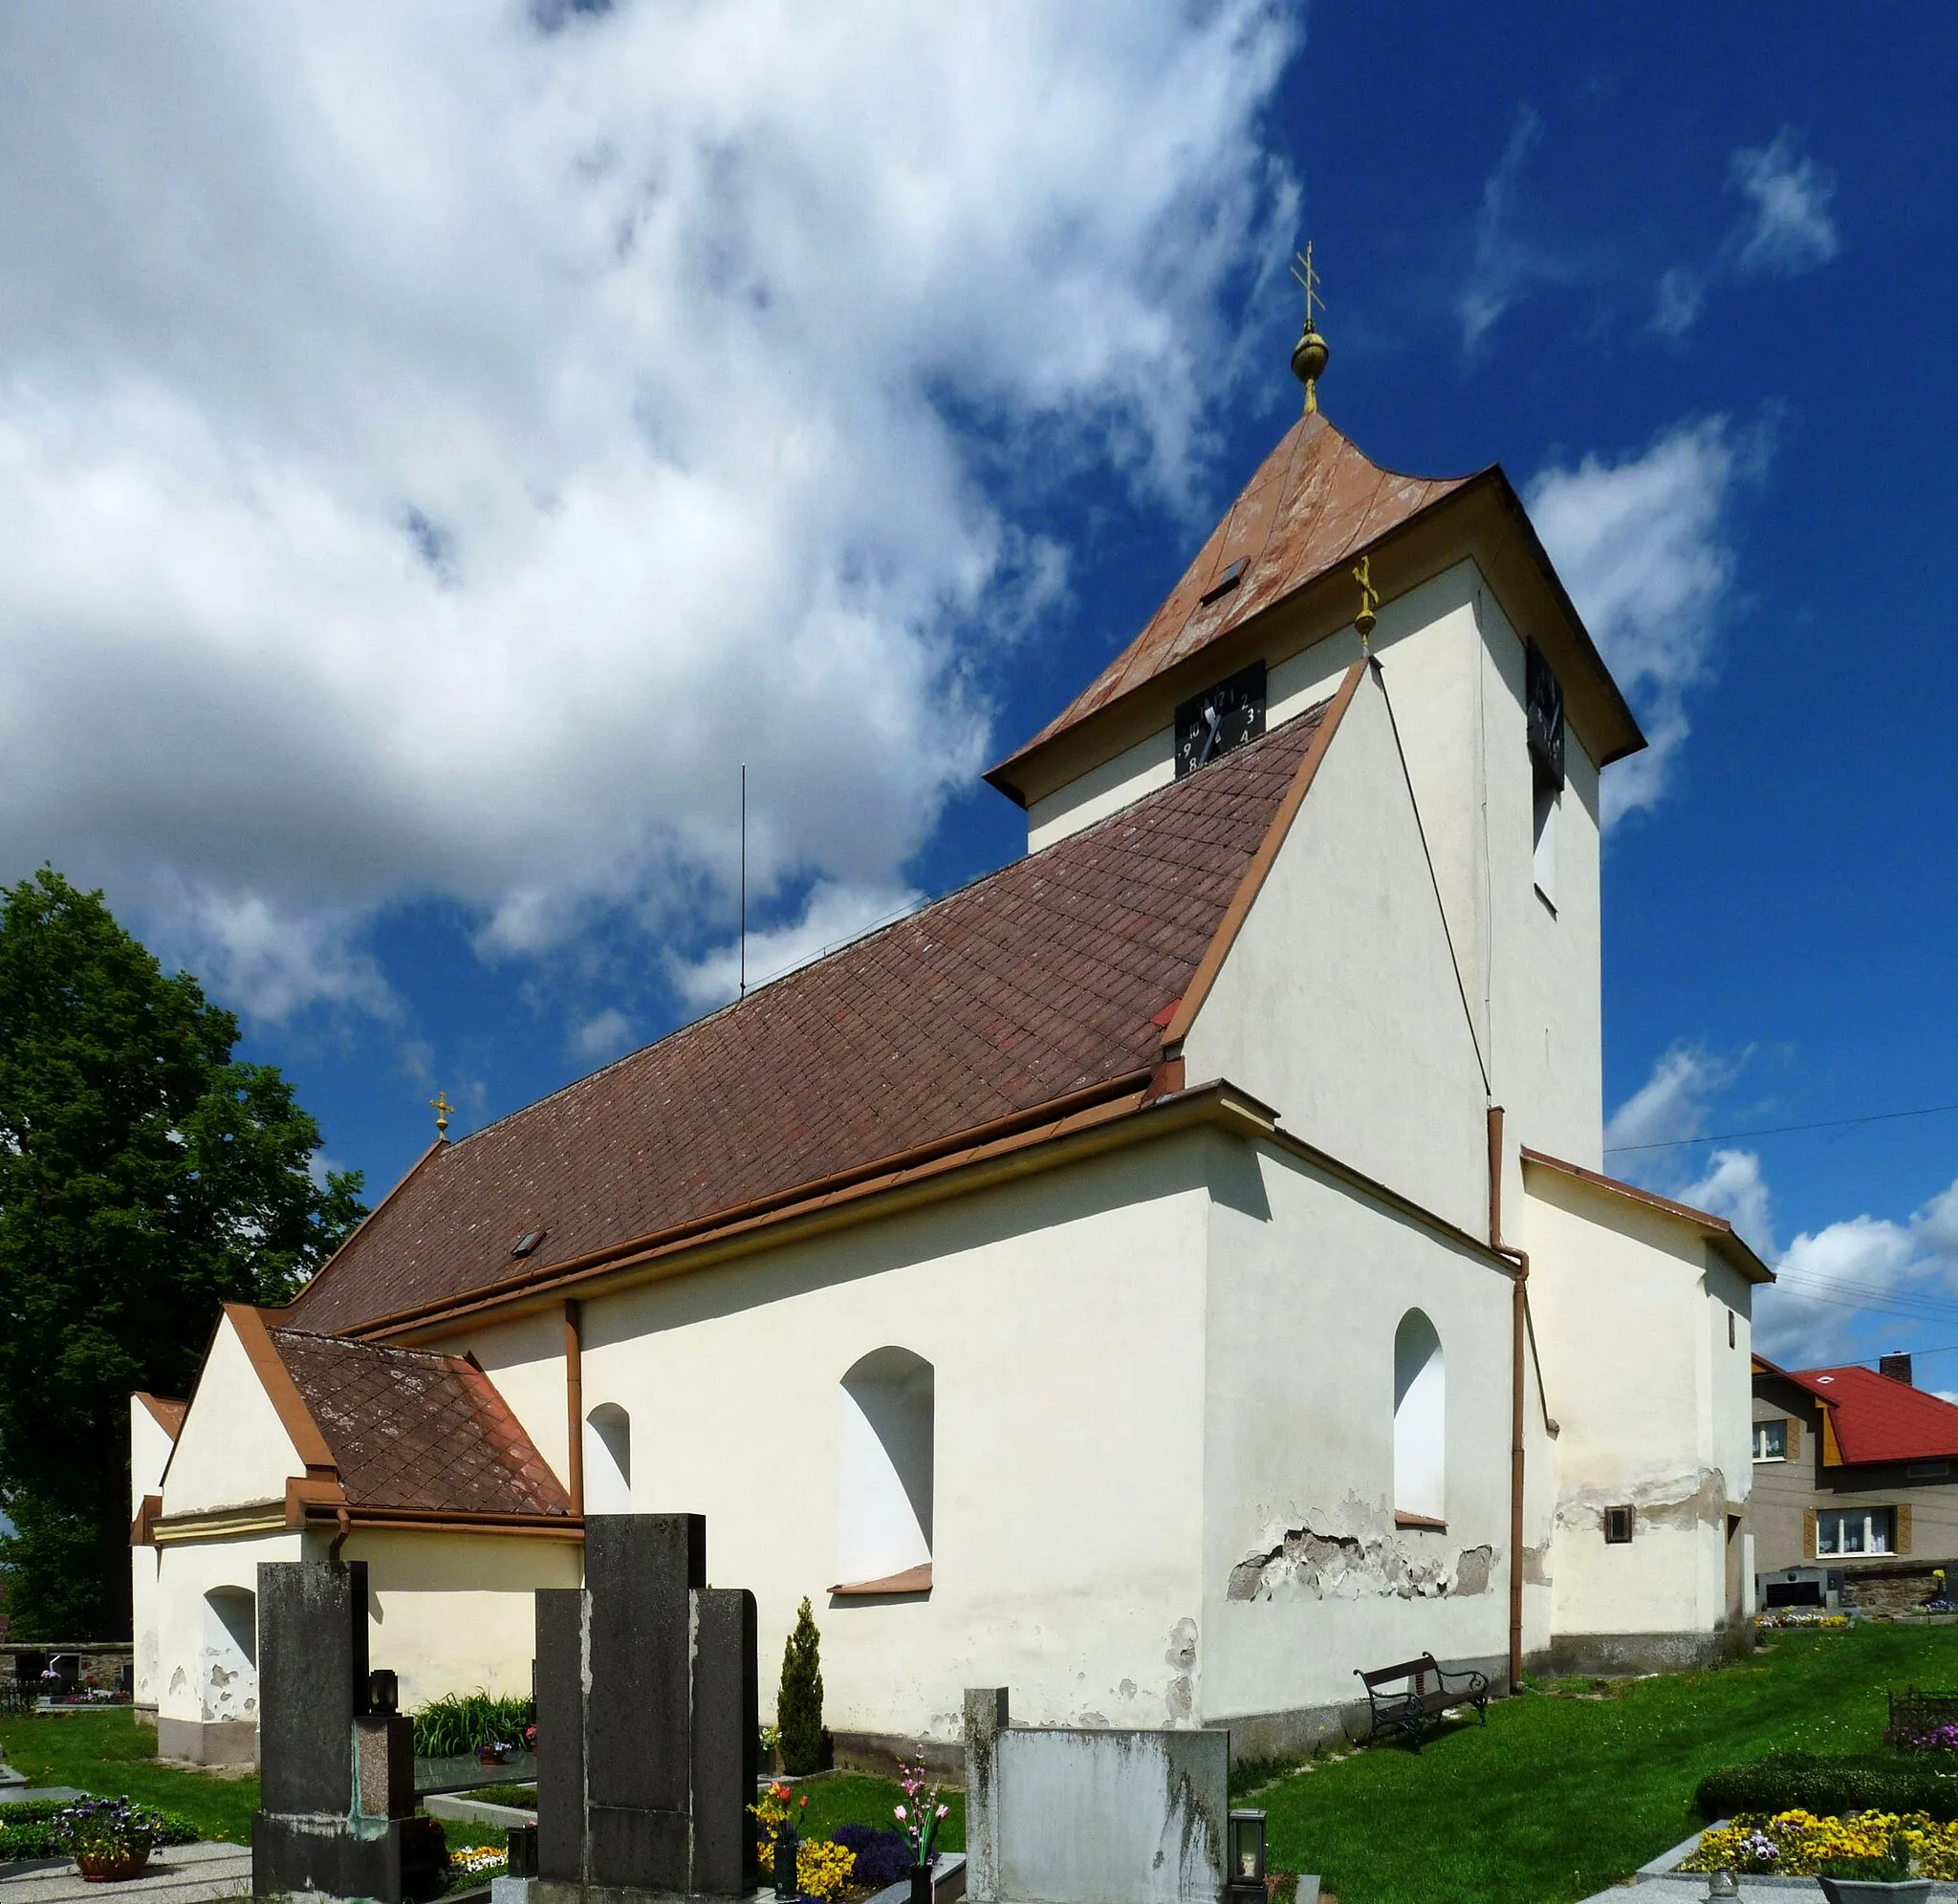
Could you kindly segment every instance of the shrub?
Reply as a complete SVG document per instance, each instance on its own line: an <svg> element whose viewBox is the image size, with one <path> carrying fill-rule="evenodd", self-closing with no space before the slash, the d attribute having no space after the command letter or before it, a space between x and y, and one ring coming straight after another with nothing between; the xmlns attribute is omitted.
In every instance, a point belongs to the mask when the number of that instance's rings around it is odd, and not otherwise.
<svg viewBox="0 0 1958 1904"><path fill-rule="evenodd" d="M456 1757L473 1753L488 1744L500 1743L522 1746L527 1729L534 1722L534 1701L525 1697L498 1698L480 1691L468 1695L449 1695L434 1700L413 1715L415 1755L429 1758Z"/></svg>
<svg viewBox="0 0 1958 1904"><path fill-rule="evenodd" d="M786 1641L777 1708L783 1771L794 1777L819 1770L823 1754L822 1686L819 1660L819 1634L813 1617L810 1600L805 1596L800 1604L795 1625Z"/></svg>
<svg viewBox="0 0 1958 1904"><path fill-rule="evenodd" d="M1713 1819L1750 1813L1773 1815L1800 1809L1825 1817L1854 1811L1920 1813L1939 1821L1958 1820L1958 1771L1934 1760L1907 1759L1890 1755L1826 1758L1794 1751L1718 1770L1700 1782L1694 1799L1703 1818Z"/></svg>
<svg viewBox="0 0 1958 1904"><path fill-rule="evenodd" d="M834 1842L852 1850L856 1854L855 1883L879 1890L907 1878L912 1859L909 1845L901 1832L863 1825L848 1824L839 1827L832 1833Z"/></svg>
<svg viewBox="0 0 1958 1904"><path fill-rule="evenodd" d="M61 1815L72 1808L68 1802L56 1800L25 1801L0 1807L0 1861L58 1857L72 1850L71 1822ZM196 1828L181 1817L168 1812L145 1813L154 1820L151 1842L158 1845L177 1845L195 1842L200 1834Z"/></svg>

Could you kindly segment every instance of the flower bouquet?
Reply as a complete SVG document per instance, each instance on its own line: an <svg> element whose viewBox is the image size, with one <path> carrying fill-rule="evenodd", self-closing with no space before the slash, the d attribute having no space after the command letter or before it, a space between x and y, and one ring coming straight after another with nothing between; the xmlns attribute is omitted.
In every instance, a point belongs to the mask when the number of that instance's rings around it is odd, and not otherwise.
<svg viewBox="0 0 1958 1904"><path fill-rule="evenodd" d="M71 1851L85 1881L117 1881L136 1877L145 1869L152 1848L163 1831L163 1820L155 1812L136 1807L126 1797L119 1799L85 1799L64 1808L57 1816L62 1841Z"/></svg>
<svg viewBox="0 0 1958 1904"><path fill-rule="evenodd" d="M927 1785L923 1762L911 1766L899 1760L901 1781L907 1802L895 1807L895 1817L911 1851L911 1904L932 1904L933 1895L930 1868L937 1855L934 1848L939 1829L950 1811L938 1787Z"/></svg>

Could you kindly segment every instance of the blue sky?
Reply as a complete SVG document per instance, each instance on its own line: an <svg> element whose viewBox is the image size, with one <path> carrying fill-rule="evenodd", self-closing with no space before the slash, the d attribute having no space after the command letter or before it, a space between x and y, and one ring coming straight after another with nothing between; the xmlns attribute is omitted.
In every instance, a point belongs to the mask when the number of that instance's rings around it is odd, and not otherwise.
<svg viewBox="0 0 1958 1904"><path fill-rule="evenodd" d="M729 975L738 761L751 764L751 972L797 956L1018 851L1022 819L975 774L1038 725L1135 633L1294 410L1292 247L1311 234L1328 295L1328 412L1377 461L1425 474L1507 466L1661 747L1620 780L1605 858L1606 1110L1620 1171L1731 1214L1790 1273L1762 1308L1763 1341L1795 1360L1937 1349L1922 1378L1958 1390L1958 1114L1679 1147L1677 1140L1955 1102L1951 477L1955 20L1924 8L1851 32L1838 9L1698 10L1690 32L1652 11L1293 9L1205 8L766 10L220 10L104 29L85 6L12 16L0 74L0 875L53 857L247 1017L249 1054L281 1064L322 1121L329 1156L384 1190L427 1141L438 1085L472 1129L715 1003Z"/></svg>

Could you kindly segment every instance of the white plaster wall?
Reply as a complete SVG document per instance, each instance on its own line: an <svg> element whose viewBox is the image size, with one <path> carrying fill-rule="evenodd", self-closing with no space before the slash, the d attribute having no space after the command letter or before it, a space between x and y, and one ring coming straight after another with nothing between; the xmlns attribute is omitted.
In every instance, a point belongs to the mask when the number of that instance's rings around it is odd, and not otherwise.
<svg viewBox="0 0 1958 1904"><path fill-rule="evenodd" d="M1507 1651L1511 1403L1511 1279L1480 1255L1382 1207L1330 1174L1275 1149L1232 1144L1214 1139L1212 1244L1208 1307L1204 1623L1198 1643L1204 1720L1343 1703L1359 1695L1353 1673L1431 1650L1441 1658L1499 1656ZM1447 1363L1447 1532L1395 1528L1393 1504L1395 1335L1404 1312L1418 1305L1434 1323ZM1351 1544L1343 1562L1299 1539L1307 1535Z"/></svg>
<svg viewBox="0 0 1958 1904"><path fill-rule="evenodd" d="M706 1513L709 1580L754 1590L759 1602L764 1709L772 1708L781 1646L806 1593L821 1628L826 1719L834 1728L956 1739L966 1686L1010 1684L1016 1715L1033 1722L1158 1724L1190 1717L1190 1690L1166 1655L1200 1611L1204 1248L1207 1200L1201 1136L1187 1133L701 1272L591 1300L585 1310L583 1374L586 1407L616 1400L633 1417L635 1508ZM835 1600L839 1381L859 1356L891 1345L925 1358L934 1368L933 1590L927 1599Z"/></svg>
<svg viewBox="0 0 1958 1904"><path fill-rule="evenodd" d="M568 1489L568 1421L562 1309L555 1309L487 1327L467 1328L441 1345L454 1353L472 1353L559 1481ZM585 1396L587 1413L598 1396Z"/></svg>
<svg viewBox="0 0 1958 1904"><path fill-rule="evenodd" d="M286 1480L305 1474L304 1466L246 1352L228 1317L222 1318L190 1402L163 1484L164 1513L172 1515L284 1500Z"/></svg>
<svg viewBox="0 0 1958 1904"><path fill-rule="evenodd" d="M207 1595L214 1589L256 1593L256 1565L261 1561L297 1561L301 1556L301 1536L296 1532L281 1532L228 1540L167 1545L158 1550L158 1599L160 1648L158 1707L161 1718L192 1721L257 1719L255 1670L245 1684L233 1643L214 1620Z"/></svg>
<svg viewBox="0 0 1958 1904"><path fill-rule="evenodd" d="M1573 729L1565 736L1568 780L1556 819L1556 884L1555 911L1535 892L1532 780L1523 710L1523 644L1473 561L1467 560L1382 605L1371 646L1382 663L1451 938L1495 1101L1506 1105L1511 1139L1594 1168L1600 1163L1602 1124L1599 771ZM1038 850L1173 778L1173 734L1167 728L1036 803L1030 813L1030 849ZM1332 695L1360 645L1351 625L1301 650L1282 613L1273 617L1269 641L1268 725L1275 725ZM1507 1191L1521 1194L1513 1160Z"/></svg>
<svg viewBox="0 0 1958 1904"><path fill-rule="evenodd" d="M356 1530L345 1543L343 1559L367 1561L369 1569L370 1663L399 1673L402 1708L411 1711L445 1694L484 1690L500 1696L529 1696L534 1649L534 1593L537 1589L577 1587L583 1576L580 1543L469 1534Z"/></svg>
<svg viewBox="0 0 1958 1904"><path fill-rule="evenodd" d="M1715 1435L1714 1424L1733 1404L1708 1402L1714 1327L1724 1369L1729 1351L1709 1313L1707 1246L1690 1226L1535 1167L1512 1226L1531 1258L1530 1296L1554 1415L1561 1426L1556 1449L1559 1485L1552 1556L1556 1634L1706 1634L1725 1617L1725 1506L1747 1483L1747 1462L1730 1474L1721 1458L1745 1447L1745 1418ZM1603 1537L1603 1509L1618 1504L1636 1508L1635 1536L1629 1545L1607 1545Z"/></svg>
<svg viewBox="0 0 1958 1904"><path fill-rule="evenodd" d="M154 1707L157 1700L157 1671L159 1658L157 1550L149 1546L131 1546L133 1666L134 1702L140 1707ZM161 1493L163 1477L174 1444L149 1410L133 1394L130 1399L130 1514L133 1523L146 1495Z"/></svg>
<svg viewBox="0 0 1958 1904"><path fill-rule="evenodd" d="M1192 1081L1227 1077L1273 1106L1290 1130L1473 1234L1488 1222L1486 1101L1472 1039L1382 689L1370 673L1360 683L1265 882L1184 1045L1186 1074Z"/></svg>

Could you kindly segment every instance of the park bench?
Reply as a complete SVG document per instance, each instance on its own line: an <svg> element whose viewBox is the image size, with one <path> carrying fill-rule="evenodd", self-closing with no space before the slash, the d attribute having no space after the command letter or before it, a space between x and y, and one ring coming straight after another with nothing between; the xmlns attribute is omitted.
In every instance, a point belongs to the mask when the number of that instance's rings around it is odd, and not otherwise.
<svg viewBox="0 0 1958 1904"><path fill-rule="evenodd" d="M1355 1670L1366 1689L1371 1718L1369 1742L1386 1733L1398 1732L1408 1738L1418 1753L1424 1728L1449 1708L1472 1704L1486 1726L1490 1681L1487 1676L1475 1670L1445 1672L1429 1653L1416 1659L1370 1671Z"/></svg>

